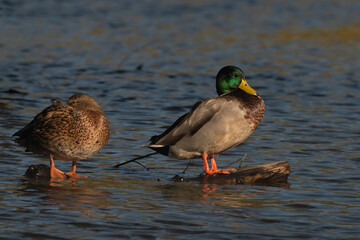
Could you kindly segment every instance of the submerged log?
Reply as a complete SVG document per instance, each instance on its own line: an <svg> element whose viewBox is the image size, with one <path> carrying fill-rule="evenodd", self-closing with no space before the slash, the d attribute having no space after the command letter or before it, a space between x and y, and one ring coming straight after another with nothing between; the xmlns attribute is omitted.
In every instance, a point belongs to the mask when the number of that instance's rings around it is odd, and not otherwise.
<svg viewBox="0 0 360 240"><path fill-rule="evenodd" d="M287 161L280 161L252 167L241 168L231 172L230 174L226 174L206 175L202 174L195 178L187 178L187 179L177 176L174 177L173 180L178 181L198 181L202 183L217 184L240 184L257 185L261 185L282 186L287 184L287 180L290 173L290 167Z"/></svg>
<svg viewBox="0 0 360 240"><path fill-rule="evenodd" d="M34 179L38 180L41 179L43 180L50 179L50 167L44 164L36 164L38 165L33 165L29 166L29 167L24 175L30 179Z"/></svg>
<svg viewBox="0 0 360 240"><path fill-rule="evenodd" d="M252 167L241 168L231 172L230 174L221 174L211 175L211 176L202 174L197 177L189 178L184 178L177 175L172 179L175 181L181 182L186 181L198 181L202 183L217 184L236 184L259 185L282 186L288 185L287 180L290 173L290 167L287 161L280 161ZM25 176L31 179L41 179L43 180L50 179L50 169L47 165L43 164L38 164L36 165L32 165L26 170Z"/></svg>

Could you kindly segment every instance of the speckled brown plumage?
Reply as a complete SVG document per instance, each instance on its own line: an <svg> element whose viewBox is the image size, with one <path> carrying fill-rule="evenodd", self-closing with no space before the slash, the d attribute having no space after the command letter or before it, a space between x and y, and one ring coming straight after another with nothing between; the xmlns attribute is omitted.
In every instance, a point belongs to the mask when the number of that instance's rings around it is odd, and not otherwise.
<svg viewBox="0 0 360 240"><path fill-rule="evenodd" d="M68 161L73 161L73 168L71 172L75 175L76 161L85 159L97 153L105 144L109 138L109 132L108 121L100 105L91 97L85 94L78 94L71 96L66 105L57 100L52 100L52 105L46 108L41 112L25 127L13 135L19 137L16 141L27 148L28 151L50 155L50 159L52 162L52 156L57 159Z"/></svg>

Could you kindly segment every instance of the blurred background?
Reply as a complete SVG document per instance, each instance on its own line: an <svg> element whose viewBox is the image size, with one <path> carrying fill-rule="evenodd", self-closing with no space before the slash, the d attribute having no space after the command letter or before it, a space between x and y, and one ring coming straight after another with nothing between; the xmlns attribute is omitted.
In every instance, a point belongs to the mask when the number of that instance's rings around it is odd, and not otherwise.
<svg viewBox="0 0 360 240"><path fill-rule="evenodd" d="M360 231L357 221L360 211L359 184L360 150L360 98L359 63L360 31L360 2L356 0L285 1L281 0L263 1L258 0L236 1L100 1L86 0L80 1L0 0L0 195L0 234L8 239L30 238L39 239L97 239L101 238L192 239L216 238L277 239L315 238L320 239L355 239L360 237ZM139 155L149 154L151 150L141 148L151 136L159 134L200 99L216 96L215 79L218 70L226 65L236 65L244 71L249 83L263 98L267 107L263 121L246 142L218 156L218 166L224 167L246 156L243 166L251 166L283 160L289 161L292 172L289 178L289 186L206 185L196 182L180 183L170 180L174 176L194 177L202 172L201 159L194 160L189 169L183 174L187 162L156 155L140 161L152 169L148 171L135 163L116 169L111 166ZM76 92L87 93L96 99L104 109L111 123L111 137L107 145L96 155L78 163L78 172L90 176L77 182L75 187L66 181L55 187L45 182L32 181L22 176L31 164L48 164L48 159L26 152L13 141L12 134L30 122L35 115L50 104L50 98L58 98L65 101ZM71 168L68 162L56 161L57 168L65 171Z"/></svg>

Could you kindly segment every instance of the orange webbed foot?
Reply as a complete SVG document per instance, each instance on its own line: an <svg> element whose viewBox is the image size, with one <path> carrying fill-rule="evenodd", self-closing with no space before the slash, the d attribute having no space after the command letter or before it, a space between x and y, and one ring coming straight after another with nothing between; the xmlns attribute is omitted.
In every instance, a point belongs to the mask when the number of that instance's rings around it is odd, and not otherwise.
<svg viewBox="0 0 360 240"><path fill-rule="evenodd" d="M53 161L53 156L51 155L49 156L50 160L50 178L51 180L56 179L63 180L61 179L66 179L66 174L55 167L54 160Z"/></svg>
<svg viewBox="0 0 360 240"><path fill-rule="evenodd" d="M66 179L66 174L60 170L56 169L58 168L52 167L50 169L50 178L53 179L57 179L61 180L62 179Z"/></svg>
<svg viewBox="0 0 360 240"><path fill-rule="evenodd" d="M217 170L211 169L207 171L204 171L204 173L208 175L221 174L230 174L232 172L237 170L234 168L229 168L227 169L215 169Z"/></svg>
<svg viewBox="0 0 360 240"><path fill-rule="evenodd" d="M66 172L66 177L69 179L86 178L87 178L87 176L78 174L76 172L76 161L73 161L72 163L72 167L70 171L67 174Z"/></svg>
<svg viewBox="0 0 360 240"><path fill-rule="evenodd" d="M81 175L76 173L70 172L69 172L65 174L67 179L72 179L83 178L87 178L87 176L85 175Z"/></svg>
<svg viewBox="0 0 360 240"><path fill-rule="evenodd" d="M229 174L233 171L237 171L236 170L235 168L222 169L218 169L216 163L214 156L215 155L210 155L211 167L211 169L210 170L207 161L207 156L204 152L202 155L202 156L204 167L204 173L208 175L221 174Z"/></svg>

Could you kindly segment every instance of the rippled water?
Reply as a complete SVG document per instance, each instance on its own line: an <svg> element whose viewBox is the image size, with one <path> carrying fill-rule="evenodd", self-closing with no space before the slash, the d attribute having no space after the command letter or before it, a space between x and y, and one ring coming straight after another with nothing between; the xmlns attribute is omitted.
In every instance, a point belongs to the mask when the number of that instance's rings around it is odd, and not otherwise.
<svg viewBox="0 0 360 240"><path fill-rule="evenodd" d="M194 1L29 1L0 1L0 165L0 237L8 239L98 239L115 238L202 239L206 238L287 239L304 238L327 239L360 239L359 217L360 213L359 175L360 159L360 82L359 71L360 1L339 1ZM171 180L174 175L181 174L187 163L156 155L140 162L153 169L147 171L136 163L114 170L112 166L135 156L150 153L148 149L141 148L151 136L159 133L192 106L197 100L217 95L214 86L216 72L223 66L228 64L240 66L245 72L252 87L256 89L265 101L267 109L263 122L245 143L219 156L219 166L225 166L247 154L243 165L252 166L280 160L288 160L292 171L289 180L290 187L249 186L243 185L206 185L196 182L179 183ZM87 92L101 103L111 123L111 140L99 153L86 161L79 162L78 172L90 176L76 182L76 186L66 181L57 186L30 180L22 176L31 164L48 163L47 159L26 152L14 142L11 135L32 119L34 115L50 104L49 99L56 97L65 100L75 92ZM195 160L184 177L196 176L202 171L201 160ZM69 162L56 161L57 167L63 170L70 169Z"/></svg>

